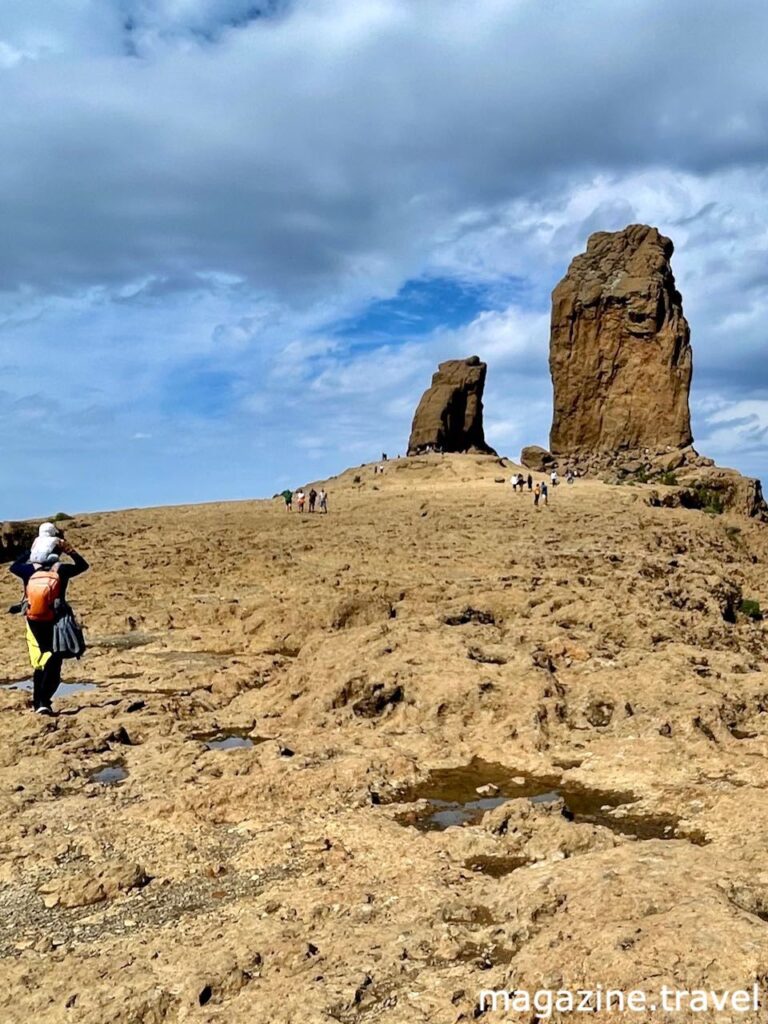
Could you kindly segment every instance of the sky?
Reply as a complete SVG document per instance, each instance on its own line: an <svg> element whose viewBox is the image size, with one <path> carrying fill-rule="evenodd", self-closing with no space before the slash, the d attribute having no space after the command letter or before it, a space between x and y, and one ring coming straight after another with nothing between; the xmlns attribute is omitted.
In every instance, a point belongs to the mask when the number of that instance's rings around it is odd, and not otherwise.
<svg viewBox="0 0 768 1024"><path fill-rule="evenodd" d="M550 292L592 232L650 222L675 241L673 267L692 332L694 379L691 401L696 447L722 464L768 479L768 60L768 6L761 0L704 4L697 0L144 0L2 0L0 7L0 519L123 507L266 496L405 448L414 408L439 360L476 354L488 362L485 436L500 452L515 456L525 443L547 444L552 389L547 366Z"/></svg>

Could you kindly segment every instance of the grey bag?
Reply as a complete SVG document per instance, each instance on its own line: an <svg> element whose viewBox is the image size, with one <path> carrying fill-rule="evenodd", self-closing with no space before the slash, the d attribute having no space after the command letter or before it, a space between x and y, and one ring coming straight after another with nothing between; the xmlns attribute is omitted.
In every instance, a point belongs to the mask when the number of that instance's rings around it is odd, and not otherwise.
<svg viewBox="0 0 768 1024"><path fill-rule="evenodd" d="M65 658L80 658L86 650L86 646L82 630L75 618L71 608L65 606L63 611L55 623L53 630L53 653L59 653Z"/></svg>

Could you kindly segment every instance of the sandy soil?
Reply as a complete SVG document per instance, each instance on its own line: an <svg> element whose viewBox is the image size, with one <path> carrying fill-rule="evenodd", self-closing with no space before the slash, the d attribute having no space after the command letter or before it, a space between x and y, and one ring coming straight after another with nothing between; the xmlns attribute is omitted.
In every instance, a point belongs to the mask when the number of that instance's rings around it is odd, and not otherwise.
<svg viewBox="0 0 768 1024"><path fill-rule="evenodd" d="M45 720L27 710L28 693L0 687L0 1020L129 1024L218 1021L289 1024L365 1021L410 1024L505 1019L478 1004L480 989L611 988L745 988L768 976L768 652L763 624L739 612L742 598L768 600L766 529L742 519L646 507L647 488L584 482L558 488L543 511L495 479L511 475L492 458L434 456L389 463L383 478L366 466L330 480L330 515L286 514L278 501L128 511L78 517L67 535L94 565L70 590L92 646L83 662L65 666L65 680L97 686L57 698L58 718ZM1 623L6 682L29 678L20 619L6 614ZM253 745L208 750L207 739L224 734ZM705 1014L658 1012L653 1021L710 1020ZM123 769L123 780L103 785L94 774L109 765ZM8 605L18 598L18 583L6 573L1 597Z"/></svg>

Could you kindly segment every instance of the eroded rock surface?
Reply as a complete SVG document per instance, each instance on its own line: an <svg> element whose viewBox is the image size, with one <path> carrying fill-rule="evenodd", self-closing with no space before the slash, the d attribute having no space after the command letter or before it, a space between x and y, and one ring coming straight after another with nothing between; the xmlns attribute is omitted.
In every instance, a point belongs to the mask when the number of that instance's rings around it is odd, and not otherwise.
<svg viewBox="0 0 768 1024"><path fill-rule="evenodd" d="M329 481L330 515L285 514L281 501L228 503L79 516L66 533L94 566L67 591L95 643L82 663L65 665L66 681L91 680L98 688L54 699L59 717L45 720L27 710L28 692L0 686L0 1020L5 1024L189 1024L454 1023L499 1017L477 1011L480 989L570 987L736 989L768 976L768 638L754 606L768 607L768 537L758 521L645 504L650 485L610 486L593 479L550 489L549 505L534 514L530 497L493 484L499 462L491 456L426 456L392 461L373 487L354 483L358 468ZM421 792L432 772L458 768L462 786L430 795L471 805L462 825L424 831ZM0 615L4 680L29 678L22 622ZM209 750L201 735L250 736L251 745ZM94 780L118 759L126 775L108 786ZM18 580L3 572L0 599L17 600ZM761 1014L737 1014L743 1024L765 1024ZM674 1020L692 1024L706 1015L679 1012ZM518 793L536 779L537 803Z"/></svg>
<svg viewBox="0 0 768 1024"><path fill-rule="evenodd" d="M554 410L549 446L555 455L651 448L684 447L692 442L688 401L692 369L689 329L670 264L674 244L654 228L633 224L619 232L598 232L589 237L586 252L575 257L552 295L550 367L554 390Z"/></svg>
<svg viewBox="0 0 768 1024"><path fill-rule="evenodd" d="M485 442L483 422L483 395L487 366L476 355L465 359L449 360L440 364L430 386L421 398L414 416L408 447L408 455L415 455L430 451L443 452L472 452L496 454Z"/></svg>

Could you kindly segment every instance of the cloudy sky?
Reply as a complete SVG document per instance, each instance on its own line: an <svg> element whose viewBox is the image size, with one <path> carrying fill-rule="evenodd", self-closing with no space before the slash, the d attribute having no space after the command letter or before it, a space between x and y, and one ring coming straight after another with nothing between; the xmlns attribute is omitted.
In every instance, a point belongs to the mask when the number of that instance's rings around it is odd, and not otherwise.
<svg viewBox="0 0 768 1024"><path fill-rule="evenodd" d="M486 436L501 451L515 455L523 443L547 443L551 397L547 366L549 293L590 232L640 221L656 225L676 242L673 265L691 326L694 351L693 427L699 451L768 478L768 61L768 9L763 0L702 4L700 0L80 0L3 0L0 4L0 385L2 518L68 511L263 495L405 447L413 409L439 359L476 353L487 360Z"/></svg>

